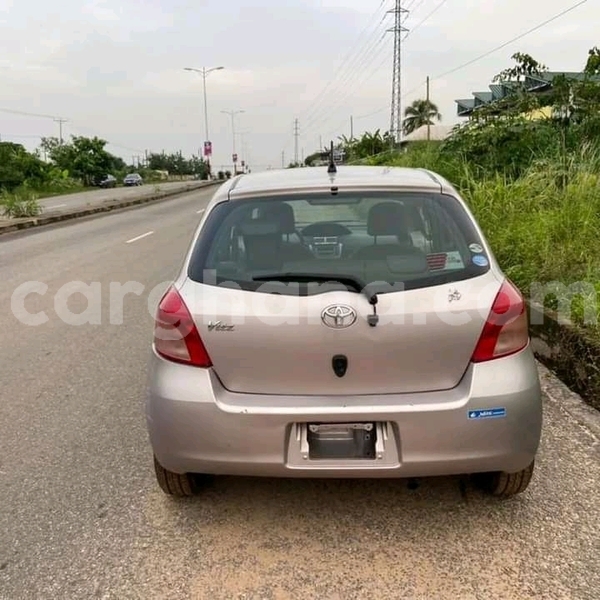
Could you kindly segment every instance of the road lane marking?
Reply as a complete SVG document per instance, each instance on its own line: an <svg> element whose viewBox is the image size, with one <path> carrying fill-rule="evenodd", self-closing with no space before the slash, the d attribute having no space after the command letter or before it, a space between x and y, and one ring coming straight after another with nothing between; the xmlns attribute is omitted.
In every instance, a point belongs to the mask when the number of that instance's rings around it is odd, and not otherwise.
<svg viewBox="0 0 600 600"><path fill-rule="evenodd" d="M197 211L196 210L197 214L201 214L206 211L205 210L205 209L201 209Z"/></svg>
<svg viewBox="0 0 600 600"><path fill-rule="evenodd" d="M154 232L152 231L150 231L131 239L125 242L128 243L126 244L132 243L153 234Z"/></svg>
<svg viewBox="0 0 600 600"><path fill-rule="evenodd" d="M48 209L53 209L65 207L68 206L65 204L61 204L57 205L54 205L46 207Z"/></svg>

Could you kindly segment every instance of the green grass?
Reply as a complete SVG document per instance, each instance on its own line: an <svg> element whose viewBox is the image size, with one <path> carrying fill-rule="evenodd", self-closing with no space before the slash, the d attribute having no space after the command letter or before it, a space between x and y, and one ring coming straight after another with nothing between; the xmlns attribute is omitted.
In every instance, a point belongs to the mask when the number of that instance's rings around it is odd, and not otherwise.
<svg viewBox="0 0 600 600"><path fill-rule="evenodd" d="M600 155L591 148L585 146L563 164L547 160L534 163L519 179L509 180L498 174L476 177L471 166L458 158L448 158L434 145L424 145L401 155L376 158L371 163L428 168L444 176L459 189L482 227L503 270L521 289L528 298L535 294L535 285L547 286L552 283L567 286L578 283L584 284L589 290L571 303L573 320L582 324L584 316L583 306L592 307L600 287ZM545 306L556 309L560 298L564 299L565 292L546 295Z"/></svg>
<svg viewBox="0 0 600 600"><path fill-rule="evenodd" d="M0 217L7 218L19 218L37 216L41 211L37 196L31 191L26 193L22 191L19 193L10 193L2 191L0 194Z"/></svg>

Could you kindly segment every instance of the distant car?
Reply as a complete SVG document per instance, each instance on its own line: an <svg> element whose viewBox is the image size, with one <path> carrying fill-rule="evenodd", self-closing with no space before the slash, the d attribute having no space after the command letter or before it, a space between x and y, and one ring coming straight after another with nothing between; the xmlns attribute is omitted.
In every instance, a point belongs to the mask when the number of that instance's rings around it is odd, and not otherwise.
<svg viewBox="0 0 600 600"><path fill-rule="evenodd" d="M230 179L220 186L205 211L178 275L158 305L150 360L146 412L157 482L165 493L179 496L192 495L207 475L336 478L412 478L469 474L494 496L508 497L525 491L532 477L542 429L542 391L528 332L528 317L524 297L499 267L482 232L464 200L446 179L423 169L332 165L333 175L326 168L275 170Z"/></svg>
<svg viewBox="0 0 600 600"><path fill-rule="evenodd" d="M123 183L126 186L139 186L143 185L143 180L141 176L137 173L131 173L133 174L129 174L124 178Z"/></svg>
<svg viewBox="0 0 600 600"><path fill-rule="evenodd" d="M102 188L112 188L116 187L117 183L117 179L115 177L111 175L107 175L107 176L103 178L98 182L98 186Z"/></svg>

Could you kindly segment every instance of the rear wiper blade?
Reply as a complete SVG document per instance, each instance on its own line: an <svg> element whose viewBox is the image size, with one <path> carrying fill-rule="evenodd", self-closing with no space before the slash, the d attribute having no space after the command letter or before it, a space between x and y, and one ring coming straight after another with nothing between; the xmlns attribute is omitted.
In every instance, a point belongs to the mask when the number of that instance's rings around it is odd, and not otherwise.
<svg viewBox="0 0 600 600"><path fill-rule="evenodd" d="M337 282L347 286L359 293L363 293L366 286L360 279L354 277L334 274L320 274L287 272L285 273L276 273L252 277L254 281L271 281L294 282L304 283L307 282Z"/></svg>
<svg viewBox="0 0 600 600"><path fill-rule="evenodd" d="M303 283L318 282L338 282L351 288L358 293L362 293L366 295L371 304L377 304L377 294L370 293L368 290L368 285L357 277L345 275L333 274L322 274L306 273L287 272L283 273L274 273L252 277L254 281L270 281L293 282Z"/></svg>
<svg viewBox="0 0 600 600"><path fill-rule="evenodd" d="M377 293L371 293L368 289L368 285L356 277L334 274L324 274L296 273L289 272L285 273L275 273L252 277L254 281L271 281L307 283L314 282L337 282L347 286L359 293L364 293L369 302L373 307L373 314L368 316L368 322L371 327L375 327L379 321L379 317L376 310L376 305L378 301Z"/></svg>

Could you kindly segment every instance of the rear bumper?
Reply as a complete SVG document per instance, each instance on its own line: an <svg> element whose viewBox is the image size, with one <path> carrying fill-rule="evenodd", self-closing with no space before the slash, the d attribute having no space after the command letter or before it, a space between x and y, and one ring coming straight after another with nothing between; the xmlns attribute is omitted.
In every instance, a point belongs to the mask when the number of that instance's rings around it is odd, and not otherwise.
<svg viewBox="0 0 600 600"><path fill-rule="evenodd" d="M484 364L471 365L459 385L453 390L425 394L336 397L264 396L231 393L223 388L214 372L171 363L151 352L146 413L151 446L159 462L173 472L191 472L242 476L395 478L464 474L491 471L515 472L526 467L536 455L540 441L542 422L542 403L538 372L531 350L527 349L517 355ZM370 421L387 423L388 438L384 457L380 460L329 463L302 459L297 423ZM469 418L473 410L505 409L505 414L495 418Z"/></svg>

